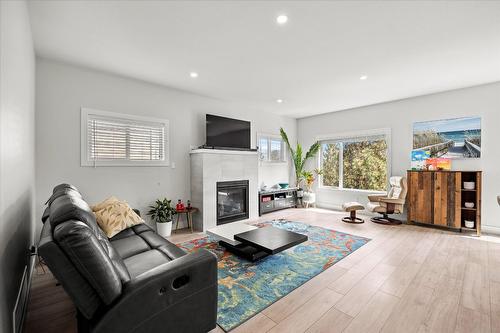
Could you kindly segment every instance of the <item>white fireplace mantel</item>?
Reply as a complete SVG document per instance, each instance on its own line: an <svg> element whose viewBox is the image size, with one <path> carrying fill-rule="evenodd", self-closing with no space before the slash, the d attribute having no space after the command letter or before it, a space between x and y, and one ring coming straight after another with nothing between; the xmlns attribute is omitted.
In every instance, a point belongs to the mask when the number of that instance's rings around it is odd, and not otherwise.
<svg viewBox="0 0 500 333"><path fill-rule="evenodd" d="M210 149L195 149L190 151L190 154L210 154L237 155L258 155L258 151L238 150L230 150Z"/></svg>
<svg viewBox="0 0 500 333"><path fill-rule="evenodd" d="M254 151L221 150L215 149L197 149L190 152L191 170L191 198L192 204L200 209L200 213L193 216L193 225L195 230L201 231L205 231L216 226L217 217L216 212L216 186L217 182L226 181L249 180L249 219L254 219L258 217L258 152Z"/></svg>

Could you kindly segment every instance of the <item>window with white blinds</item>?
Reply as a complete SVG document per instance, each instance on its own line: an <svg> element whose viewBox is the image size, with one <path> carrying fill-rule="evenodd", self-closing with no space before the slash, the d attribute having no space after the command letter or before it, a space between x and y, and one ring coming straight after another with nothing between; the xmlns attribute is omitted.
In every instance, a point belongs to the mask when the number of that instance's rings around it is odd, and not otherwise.
<svg viewBox="0 0 500 333"><path fill-rule="evenodd" d="M168 165L168 120L135 116L82 108L82 166L97 166Z"/></svg>

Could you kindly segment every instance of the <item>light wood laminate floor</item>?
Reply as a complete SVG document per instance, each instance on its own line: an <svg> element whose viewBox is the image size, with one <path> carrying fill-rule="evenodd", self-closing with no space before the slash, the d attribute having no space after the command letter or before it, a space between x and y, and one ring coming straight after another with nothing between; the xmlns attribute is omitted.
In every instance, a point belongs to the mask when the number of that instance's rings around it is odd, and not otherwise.
<svg viewBox="0 0 500 333"><path fill-rule="evenodd" d="M290 209L262 216L259 221L270 220L274 218L286 218L370 238L370 242L247 321L231 332L309 332L500 332L500 238L489 236L479 238L433 229L409 225L385 226L372 223L365 216L365 224L353 225L344 223L340 220L346 213L320 209ZM38 269L33 279L30 303L24 332L76 332L75 310L64 290L58 286L50 273L44 274ZM204 236L200 233L191 234L184 231L170 237L172 241L178 243ZM211 332L224 332L219 327Z"/></svg>

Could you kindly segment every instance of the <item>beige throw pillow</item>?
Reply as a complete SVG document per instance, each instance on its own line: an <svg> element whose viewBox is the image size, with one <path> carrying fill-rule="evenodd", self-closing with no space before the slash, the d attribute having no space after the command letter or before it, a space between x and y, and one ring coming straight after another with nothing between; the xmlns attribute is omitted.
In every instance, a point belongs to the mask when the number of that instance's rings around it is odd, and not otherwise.
<svg viewBox="0 0 500 333"><path fill-rule="evenodd" d="M111 197L92 207L95 214L97 222L109 239L123 230L138 224L144 223L144 220L132 210L132 209L125 201L121 201L113 197Z"/></svg>
<svg viewBox="0 0 500 333"><path fill-rule="evenodd" d="M113 196L112 196L95 205L91 206L92 211L94 211L95 212L105 208L109 205L114 203L120 201L119 199Z"/></svg>

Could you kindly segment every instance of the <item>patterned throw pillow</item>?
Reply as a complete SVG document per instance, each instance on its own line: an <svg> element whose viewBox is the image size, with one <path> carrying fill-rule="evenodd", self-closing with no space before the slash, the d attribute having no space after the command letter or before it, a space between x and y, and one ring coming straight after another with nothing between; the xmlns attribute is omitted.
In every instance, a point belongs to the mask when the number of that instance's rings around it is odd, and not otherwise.
<svg viewBox="0 0 500 333"><path fill-rule="evenodd" d="M114 197L111 197L92 207L92 209L95 213L97 222L109 239L123 230L138 224L144 223L144 220L132 210L132 209L125 201L121 201Z"/></svg>
<svg viewBox="0 0 500 333"><path fill-rule="evenodd" d="M119 199L113 196L112 196L95 205L91 206L92 211L94 211L95 212L105 208L109 205L120 201Z"/></svg>

